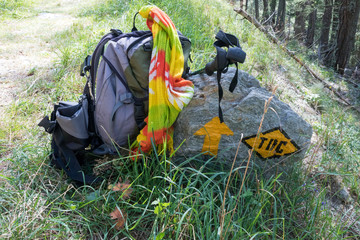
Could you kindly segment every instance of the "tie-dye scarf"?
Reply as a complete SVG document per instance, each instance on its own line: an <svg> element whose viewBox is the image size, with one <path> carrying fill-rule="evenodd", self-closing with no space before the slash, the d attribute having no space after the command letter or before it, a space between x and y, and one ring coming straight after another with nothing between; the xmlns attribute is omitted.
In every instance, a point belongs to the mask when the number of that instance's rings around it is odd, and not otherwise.
<svg viewBox="0 0 360 240"><path fill-rule="evenodd" d="M172 126L181 110L189 103L193 95L194 91L192 82L182 78L184 63L184 58L182 48L177 31L173 23L167 14L155 6L144 6L139 12L141 16L147 19L147 24L153 35L153 47L150 67L149 72L149 112L148 117L144 120L147 124L137 137L137 141L140 145L142 152L149 152L152 147L152 141L161 149L165 144L168 150L173 151L173 130Z"/></svg>

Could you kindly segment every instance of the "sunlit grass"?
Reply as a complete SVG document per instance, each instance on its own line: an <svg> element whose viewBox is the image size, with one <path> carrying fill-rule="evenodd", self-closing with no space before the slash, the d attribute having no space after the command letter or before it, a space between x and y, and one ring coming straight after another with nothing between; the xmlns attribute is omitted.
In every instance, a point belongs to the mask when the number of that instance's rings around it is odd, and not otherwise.
<svg viewBox="0 0 360 240"><path fill-rule="evenodd" d="M33 16L35 12L34 13L33 5L35 1L36 0L0 0L0 19L11 18L21 18L26 17Z"/></svg>

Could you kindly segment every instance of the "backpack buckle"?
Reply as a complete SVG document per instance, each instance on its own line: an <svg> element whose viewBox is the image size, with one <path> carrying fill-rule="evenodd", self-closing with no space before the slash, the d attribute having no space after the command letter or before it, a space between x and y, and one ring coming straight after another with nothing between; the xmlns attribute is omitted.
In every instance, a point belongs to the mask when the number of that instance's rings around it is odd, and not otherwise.
<svg viewBox="0 0 360 240"><path fill-rule="evenodd" d="M112 29L109 31L112 31L110 32L116 36L118 36L124 33L120 30L118 29Z"/></svg>
<svg viewBox="0 0 360 240"><path fill-rule="evenodd" d="M148 42L144 44L143 47L144 51L147 52L152 52L152 46L153 48L152 43L153 42Z"/></svg>
<svg viewBox="0 0 360 240"><path fill-rule="evenodd" d="M52 134L54 131L56 125L56 121L51 121L48 116L45 116L38 124L38 126L43 127L44 127L45 131L50 134Z"/></svg>
<svg viewBox="0 0 360 240"><path fill-rule="evenodd" d="M87 72L89 72L91 67L91 57L89 54L84 60L84 61L81 66L80 71L80 76L86 76Z"/></svg>

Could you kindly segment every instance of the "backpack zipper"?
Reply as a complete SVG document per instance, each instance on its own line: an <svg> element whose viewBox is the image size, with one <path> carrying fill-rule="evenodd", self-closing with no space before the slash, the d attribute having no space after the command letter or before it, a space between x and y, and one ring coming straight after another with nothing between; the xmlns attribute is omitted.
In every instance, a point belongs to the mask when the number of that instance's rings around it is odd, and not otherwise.
<svg viewBox="0 0 360 240"><path fill-rule="evenodd" d="M148 37L152 36L152 34L153 33L149 32L145 34L130 44L128 48L127 49L126 55L128 55L128 53L131 49L133 47L139 42L143 40Z"/></svg>
<svg viewBox="0 0 360 240"><path fill-rule="evenodd" d="M127 90L127 91L131 93L131 92L126 81L125 81L117 70L108 59L104 56L102 56L104 60L108 65L113 72L119 79Z"/></svg>

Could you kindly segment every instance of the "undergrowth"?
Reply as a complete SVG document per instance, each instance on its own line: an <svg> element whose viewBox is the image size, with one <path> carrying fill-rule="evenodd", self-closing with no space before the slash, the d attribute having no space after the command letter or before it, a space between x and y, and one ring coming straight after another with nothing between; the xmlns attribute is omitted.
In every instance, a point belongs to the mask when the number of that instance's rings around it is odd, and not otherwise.
<svg viewBox="0 0 360 240"><path fill-rule="evenodd" d="M79 77L78 69L86 55L91 54L100 37L113 28L118 28L125 32L131 31L134 14L148 1L105 0L93 6L80 10L77 17L87 21L78 21L67 30L52 37L53 50L59 53L50 76L42 72L33 72L39 80L25 82L19 99L8 108L5 126L0 131L0 169L8 169L0 172L0 237L10 239L119 239L126 238L133 239L337 239L356 236L351 223L342 220L342 215L333 215L328 194L327 184L316 180L321 176L335 173L344 177L344 183L351 189L356 207L359 194L358 180L360 148L359 117L351 110L343 107L281 50L273 45L257 30L233 11L229 2L217 0L210 2L196 0L172 1L152 1L170 16L178 29L192 41L192 70L199 69L214 58L214 36L219 29L238 36L242 47L247 53L247 60L239 68L257 77L263 86L270 90L277 88L276 94L284 101L290 103L303 99L322 115L311 123L319 139L318 144L324 145L326 149L311 167L315 169L310 175L303 172L301 163L297 163L291 172L286 176L279 175L266 178L261 174L263 170L252 164L244 178L244 167L236 167L231 171L223 165L222 159L206 158L201 155L179 161L168 157L164 154L153 154L135 162L124 156L118 156L111 160L95 159L95 171L106 179L98 186L74 186L63 172L55 169L49 165L50 139L40 128L34 127L44 113L49 114L52 110L52 103L62 100L76 101L86 80ZM107 188L111 184L128 180L132 191L129 198L124 199L121 193ZM118 232L109 214L116 208L127 216L124 228ZM5 1L6 5L1 1L0 9L15 11L11 4L22 4L23 1ZM315 64L314 68L331 81L335 76ZM146 30L145 21L139 15L135 22L138 29ZM288 91L293 87L298 95ZM281 77L286 83L278 81Z"/></svg>

